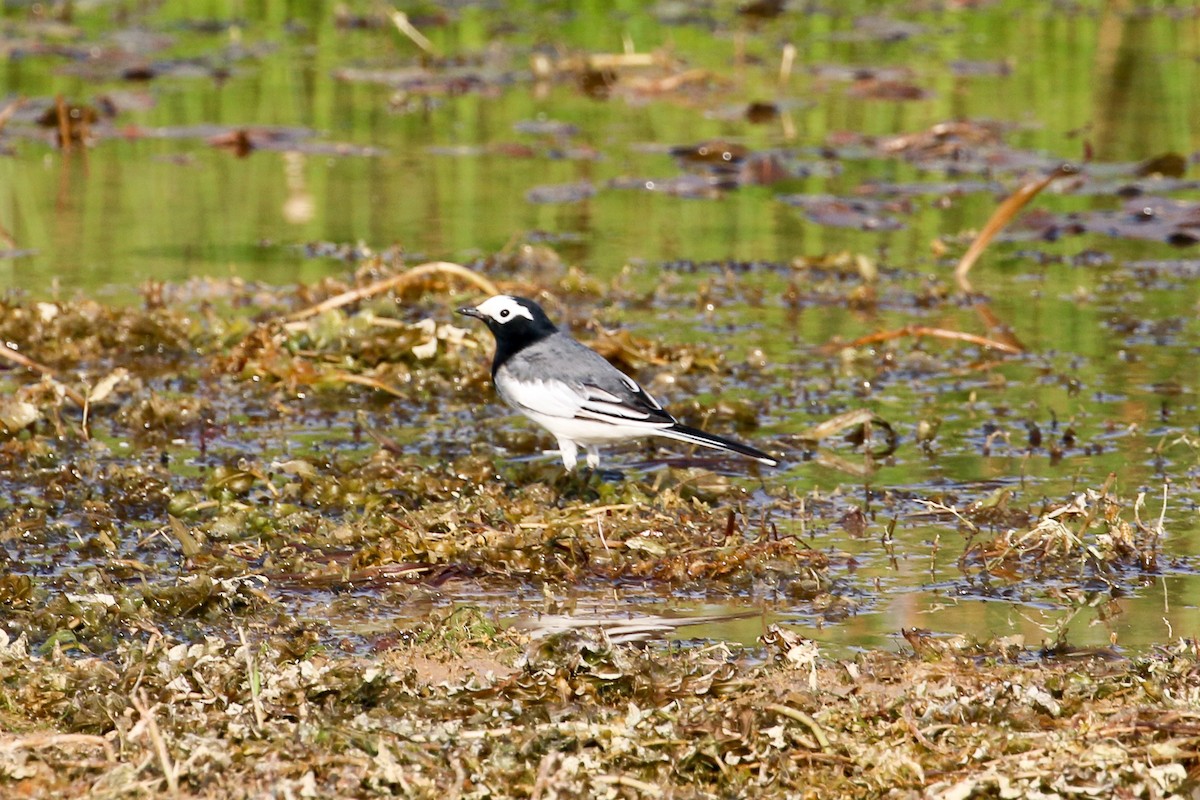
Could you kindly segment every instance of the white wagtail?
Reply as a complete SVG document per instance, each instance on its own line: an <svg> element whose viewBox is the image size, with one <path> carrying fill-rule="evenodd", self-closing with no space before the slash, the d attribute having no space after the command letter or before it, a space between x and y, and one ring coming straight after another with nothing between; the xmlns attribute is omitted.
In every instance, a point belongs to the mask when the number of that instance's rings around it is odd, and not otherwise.
<svg viewBox="0 0 1200 800"><path fill-rule="evenodd" d="M599 445L649 436L660 436L748 456L773 467L778 461L753 447L681 424L632 379L613 366L604 357L557 328L535 302L524 298L498 294L475 307L458 308L458 313L482 319L497 340L491 375L498 393L511 406L548 430L557 440L566 470L575 469L579 447L585 448L588 467L599 467Z"/></svg>

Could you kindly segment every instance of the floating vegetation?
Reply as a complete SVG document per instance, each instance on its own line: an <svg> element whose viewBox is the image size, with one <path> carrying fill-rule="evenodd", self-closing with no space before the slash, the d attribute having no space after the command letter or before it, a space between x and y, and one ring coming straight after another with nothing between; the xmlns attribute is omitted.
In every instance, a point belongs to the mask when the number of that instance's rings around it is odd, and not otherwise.
<svg viewBox="0 0 1200 800"><path fill-rule="evenodd" d="M553 458L538 458L538 433L479 417L490 398L485 354L473 334L448 322L457 286L496 289L484 275L441 262L404 269L373 260L348 279L279 290L231 282L217 295L208 284L148 287L144 308L8 300L1 325L12 364L0 452L0 600L0 675L8 736L0 741L0 780L15 792L166 791L197 795L282 786L299 793L432 795L440 787L576 787L577 792L726 792L786 796L815 785L831 793L1057 791L1088 785L1169 791L1186 784L1193 732L1175 706L1196 664L1188 642L1128 660L1112 648L1090 652L1071 646L1073 629L1121 617L1120 600L1183 561L1164 552L1170 493L1157 515L1110 483L1049 504L1011 487L963 497L897 490L863 503L841 491L794 493L785 480L740 477L731 461L704 455L639 461L621 478L565 476ZM919 557L938 560L959 572L945 598L1012 599L1046 609L1042 645L903 630L914 654L877 652L841 659L771 619L801 619L820 627L848 624L884 602L877 583ZM762 431L771 406L750 401L680 408L706 424L755 428L779 450L862 482L902 451L903 434L890 419L858 408L784 436ZM717 349L600 329L593 344L621 367L703 382L753 376ZM620 596L677 597L727 598L729 610L663 615L620 603ZM680 645L688 631L733 624L757 627L761 643ZM1031 429L1030 451L1078 448L1088 432ZM937 533L923 555L898 550L900 520ZM570 294L581 278L556 267L564 293L549 295L570 317L592 294ZM544 259L516 255L486 260L546 276ZM1161 457L1185 458L1194 450L1182 440L1160 446ZM860 577L873 540L885 563ZM644 302L615 283L602 289L606 297ZM929 454L946 435L931 428L919 441ZM461 600L487 593L488 611ZM1009 443L993 426L986 447ZM410 419L392 439L393 414ZM849 261L850 275L878 275Z"/></svg>
<svg viewBox="0 0 1200 800"><path fill-rule="evenodd" d="M14 191L0 210L0 257L13 290L0 299L0 797L968 797L1189 796L1197 787L1195 595L1200 462L1194 371L1197 263L1174 256L1199 238L1190 142L1180 133L1196 65L1178 45L1185 10L1151 7L1132 15L1029 3L896 8L758 1L623 8L499 4L245 5L240 19L197 19L190 4L21 4L4 12L10 96L0 98L0 155ZM455 325L452 308L501 291L529 296L695 426L750 439L785 461L775 470L661 441L614 448L616 471L565 475L547 437L494 402L487 335Z"/></svg>
<svg viewBox="0 0 1200 800"><path fill-rule="evenodd" d="M170 792L186 796L287 791L302 794L437 796L449 785L464 793L571 792L577 795L626 790L644 795L734 793L781 797L813 792L880 797L900 791L958 797L994 792L1072 796L1086 789L1165 797L1190 785L1197 731L1185 706L1197 660L1194 648L1180 644L1129 662L1084 655L1028 666L1023 649L1006 642L954 643L916 655L872 653L841 662L827 660L812 644L775 630L765 637L768 660L725 646L681 649L614 643L604 632L570 630L537 639L497 630L467 609L426 619L409 636L365 657L321 649L308 631L250 627L231 636L181 640L168 632L121 644L110 659L73 655L62 641L40 654L30 652L27 640L0 632L0 672L8 706L21 708L19 724L5 711L7 733L0 741L0 779L11 791L74 794L79 786L114 794Z"/></svg>

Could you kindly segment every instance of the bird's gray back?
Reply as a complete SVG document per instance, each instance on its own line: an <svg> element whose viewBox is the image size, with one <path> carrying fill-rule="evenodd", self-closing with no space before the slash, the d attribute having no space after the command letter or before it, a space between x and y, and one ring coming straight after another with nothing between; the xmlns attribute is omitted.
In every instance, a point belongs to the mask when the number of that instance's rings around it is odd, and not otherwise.
<svg viewBox="0 0 1200 800"><path fill-rule="evenodd" d="M560 330L525 348L504 365L511 377L519 381L559 380L576 387L593 386L616 397L635 408L641 407L649 411L661 411L661 406L635 383L598 353Z"/></svg>
<svg viewBox="0 0 1200 800"><path fill-rule="evenodd" d="M526 381L556 379L575 384L591 384L610 392L623 386L621 373L598 353L563 332L558 331L528 346L506 362L505 367L515 380Z"/></svg>

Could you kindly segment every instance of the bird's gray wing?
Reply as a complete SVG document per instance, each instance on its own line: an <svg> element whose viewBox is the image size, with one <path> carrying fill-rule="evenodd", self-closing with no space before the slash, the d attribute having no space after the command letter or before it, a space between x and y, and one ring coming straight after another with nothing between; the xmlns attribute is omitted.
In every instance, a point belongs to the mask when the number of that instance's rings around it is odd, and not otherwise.
<svg viewBox="0 0 1200 800"><path fill-rule="evenodd" d="M557 333L513 355L497 373L497 386L511 403L540 413L563 417L636 424L645 423L656 428L676 422L650 394L596 352L563 333Z"/></svg>

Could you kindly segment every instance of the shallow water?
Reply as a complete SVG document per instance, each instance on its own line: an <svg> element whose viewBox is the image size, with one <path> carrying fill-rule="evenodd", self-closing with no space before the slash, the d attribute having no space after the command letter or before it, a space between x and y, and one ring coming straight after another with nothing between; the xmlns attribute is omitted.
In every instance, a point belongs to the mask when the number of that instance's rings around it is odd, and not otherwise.
<svg viewBox="0 0 1200 800"><path fill-rule="evenodd" d="M1105 2L1052 8L1036 2L906 12L861 2L759 22L737 14L735 6L522 4L446 6L444 18L414 18L447 61L423 69L413 45L385 24L363 28L336 23L332 4L314 4L302 18L284 4L246 4L237 19L210 19L208 4L180 2L128 19L106 4L79 10L70 25L39 19L34 6L4 6L2 102L29 97L0 135L0 285L41 297L91 295L128 303L144 281L223 275L281 285L345 274L363 252L399 248L408 262L445 258L506 278L509 268L490 254L528 244L559 255L518 275L527 285L556 286L568 264L608 285L618 279L644 299L615 305L584 295L555 308L590 338L589 320L675 345L719 346L731 370L717 374L646 366L640 376L672 408L711 407L728 394L763 402L754 441L788 449L792 463L746 485L763 493L747 513L782 493L828 504L813 529L800 514L773 519L780 533L832 554L836 607L799 606L767 585L699 598L646 586L491 587L464 580L418 602L406 596L370 603L370 613L399 626L429 604L481 602L506 620L535 618L551 601L580 613L704 614L753 611L759 616L681 629L680 635L750 642L781 619L834 648L896 646L901 627L1045 640L1070 617L1072 645L1140 647L1197 631L1196 447L1197 256L1118 218L1111 237L1096 232L1095 214L1161 195L1194 205L1200 71L1200 22L1194 12ZM1121 499L1147 494L1142 520L1163 518L1166 536L1157 570L1120 572L1110 585L1023 571L1001 581L961 562L969 540L950 514L927 515L927 501L963 509L1006 487L1010 507L1052 509L1112 475ZM1054 183L987 253L971 275L989 313L1009 327L1028 351L1010 358L928 337L838 349L836 343L913 324L985 334L979 304L929 301L953 290L952 265L1004 195L1058 163L1088 155L1082 178ZM901 449L858 474L809 460L788 437L841 411L870 407L901 434ZM705 73L672 89L653 71L625 70L606 98L588 95L569 74L536 80L529 58L559 52L622 52L624 39L637 53L664 52ZM478 423L466 418L405 427L406 414L370 409L374 419L412 452L458 455L483 436L527 425L491 405ZM276 433L282 454L327 449L360 456L374 445L353 439L353 408L325 408ZM685 162L668 151L713 138L744 146L785 173L762 183ZM36 121L56 96L117 110L92 126L92 145L61 153ZM998 123L996 138L896 156L882 140L952 121ZM863 254L879 273L876 303L851 304L863 271L852 261L819 261L840 252ZM1136 163L1169 151L1187 158L1180 182L1136 175ZM209 142L242 127L270 129L244 159ZM1084 234L1046 227L1046 214L1077 214L1095 224ZM784 83L777 76L783 44L797 45L796 67ZM777 112L762 124L746 119L748 102L774 102ZM632 448L611 456L621 468L653 471ZM172 460L182 474L205 460L187 444ZM860 532L838 522L853 507L866 515ZM928 448L915 441L922 421L939 425ZM427 297L422 308L443 319L453 306ZM859 466L864 458L845 445L836 454ZM151 80L125 80L134 66L154 73ZM236 453L240 437L228 434L220 446Z"/></svg>

